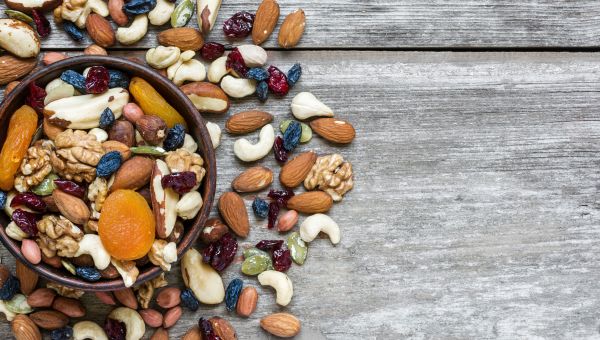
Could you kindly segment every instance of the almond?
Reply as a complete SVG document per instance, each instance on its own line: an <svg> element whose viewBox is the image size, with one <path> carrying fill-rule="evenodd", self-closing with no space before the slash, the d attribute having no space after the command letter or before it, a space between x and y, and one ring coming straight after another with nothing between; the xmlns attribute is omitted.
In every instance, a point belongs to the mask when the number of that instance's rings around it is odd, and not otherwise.
<svg viewBox="0 0 600 340"><path fill-rule="evenodd" d="M69 58L66 54L58 52L46 52L43 57L41 62L45 65L49 65L62 60Z"/></svg>
<svg viewBox="0 0 600 340"><path fill-rule="evenodd" d="M271 170L265 167L260 166L256 166L246 170L239 175L234 179L232 183L232 187L235 191L243 193L248 192L254 192L259 191L267 187L272 183L273 179L273 174Z"/></svg>
<svg viewBox="0 0 600 340"><path fill-rule="evenodd" d="M230 230L219 218L212 218L207 220L200 236L203 242L208 244L217 241Z"/></svg>
<svg viewBox="0 0 600 340"><path fill-rule="evenodd" d="M249 317L255 310L257 305L258 295L256 288L252 287L244 287L239 296L236 308L237 314L243 317Z"/></svg>
<svg viewBox="0 0 600 340"><path fill-rule="evenodd" d="M255 45L259 45L266 41L273 31L278 21L280 12L279 4L274 0L263 0L256 11L254 23L253 22L252 39Z"/></svg>
<svg viewBox="0 0 600 340"><path fill-rule="evenodd" d="M151 176L154 163L150 158L139 156L135 156L124 162L115 175L114 181L110 189L111 192L122 189L136 190L148 184Z"/></svg>
<svg viewBox="0 0 600 340"><path fill-rule="evenodd" d="M78 300L73 298L69 298L61 296L57 296L54 300L52 307L55 310L61 312L66 315L73 318L77 318L85 316L86 310L82 303Z"/></svg>
<svg viewBox="0 0 600 340"><path fill-rule="evenodd" d="M300 154L294 158L285 163L281 170L279 178L281 183L286 187L290 188L294 188L300 185L308 175L312 167L316 161L317 157L316 153L312 151L308 151Z"/></svg>
<svg viewBox="0 0 600 340"><path fill-rule="evenodd" d="M16 340L41 340L42 338L40 331L36 324L26 315L19 314L14 317L11 324L11 328L14 336Z"/></svg>
<svg viewBox="0 0 600 340"><path fill-rule="evenodd" d="M94 13L88 15L86 22L86 28L89 35L92 40L98 45L105 48L111 46L115 44L115 34L113 29L109 21L100 15Z"/></svg>
<svg viewBox="0 0 600 340"><path fill-rule="evenodd" d="M44 117L42 125L44 133L49 139L54 140L58 134L62 133L65 129L51 123L50 122L48 118Z"/></svg>
<svg viewBox="0 0 600 340"><path fill-rule="evenodd" d="M198 326L194 326L188 330L184 335L182 338L182 340L202 340L202 334L201 336L200 330Z"/></svg>
<svg viewBox="0 0 600 340"><path fill-rule="evenodd" d="M307 214L324 213L328 211L332 207L333 203L332 197L328 194L322 191L308 191L294 196L289 199L287 203L287 208L298 212Z"/></svg>
<svg viewBox="0 0 600 340"><path fill-rule="evenodd" d="M168 331L162 328L158 328L150 338L150 340L168 340L169 338L169 336Z"/></svg>
<svg viewBox="0 0 600 340"><path fill-rule="evenodd" d="M249 230L249 222L246 207L242 198L237 193L231 192L226 192L221 195L218 205L219 212L227 224L234 233L240 237L244 238L248 236Z"/></svg>
<svg viewBox="0 0 600 340"><path fill-rule="evenodd" d="M177 306L181 301L180 297L181 291L178 287L166 287L159 292L156 298L156 301L159 306L165 309L171 308Z"/></svg>
<svg viewBox="0 0 600 340"><path fill-rule="evenodd" d="M175 325L177 322L181 317L183 312L182 307L178 306L177 306L170 309L165 313L163 321L163 327L165 328L169 328Z"/></svg>
<svg viewBox="0 0 600 340"><path fill-rule="evenodd" d="M83 200L75 196L66 193L60 190L56 189L52 192L52 196L61 214L67 218L71 222L78 225L82 225L86 223L90 217L90 211L88 207Z"/></svg>
<svg viewBox="0 0 600 340"><path fill-rule="evenodd" d="M335 143L346 144L352 142L355 136L355 129L350 123L346 121L333 118L320 118L312 121L310 125L314 132L329 141Z"/></svg>
<svg viewBox="0 0 600 340"><path fill-rule="evenodd" d="M16 88L17 85L19 85L20 81L11 81L6 85L5 89L4 94L5 97Z"/></svg>
<svg viewBox="0 0 600 340"><path fill-rule="evenodd" d="M123 289L115 291L113 293L116 299L123 305L132 309L137 309L138 305L137 299L136 298L131 288L125 288L127 289Z"/></svg>
<svg viewBox="0 0 600 340"><path fill-rule="evenodd" d="M36 58L32 58L24 59L15 57L6 53L0 56L0 85L4 85L10 82L20 78L26 75L32 71L37 64Z"/></svg>
<svg viewBox="0 0 600 340"><path fill-rule="evenodd" d="M16 260L16 277L19 279L21 292L26 295L30 295L35 289L39 278L39 276L36 272L32 270L20 261Z"/></svg>
<svg viewBox="0 0 600 340"><path fill-rule="evenodd" d="M218 114L227 112L230 106L229 98L219 86L208 82L192 82L179 87L189 98L200 113L216 113Z"/></svg>
<svg viewBox="0 0 600 340"><path fill-rule="evenodd" d="M39 327L48 330L53 330L65 327L69 321L69 317L61 312L57 311L49 310L35 312L29 315L32 321Z"/></svg>
<svg viewBox="0 0 600 340"><path fill-rule="evenodd" d="M237 335L232 325L226 320L222 318L218 317L213 317L209 319L215 333L220 339L225 340L237 340Z"/></svg>
<svg viewBox="0 0 600 340"><path fill-rule="evenodd" d="M160 327L163 323L163 317L161 313L153 309L144 309L139 311L139 313L142 318L147 325L154 328Z"/></svg>
<svg viewBox="0 0 600 340"><path fill-rule="evenodd" d="M92 44L90 45L84 49L84 54L87 55L108 55L107 51L102 47L95 44Z"/></svg>
<svg viewBox="0 0 600 340"><path fill-rule="evenodd" d="M305 12L301 9L297 9L297 10L287 15L282 24L279 31L278 42L281 47L286 48L292 48L296 46L301 38L304 32L305 26Z"/></svg>
<svg viewBox="0 0 600 340"><path fill-rule="evenodd" d="M113 140L109 140L102 143L103 148L106 152L115 151L119 151L122 157L123 161L124 161L128 160L131 156L132 152L131 154L130 148L126 145L118 141ZM43 120L46 121L46 119Z"/></svg>
<svg viewBox="0 0 600 340"><path fill-rule="evenodd" d="M228 132L232 134L243 134L252 132L257 130L265 125L269 123L273 120L273 116L267 112L259 111L244 111L231 116L226 122L225 127Z"/></svg>
<svg viewBox="0 0 600 340"><path fill-rule="evenodd" d="M119 26L126 26L130 20L123 10L123 6L125 2L124 0L108 0L108 5L109 13L114 22Z"/></svg>
<svg viewBox="0 0 600 340"><path fill-rule="evenodd" d="M271 334L280 337L292 337L296 335L300 332L301 324L297 318L291 314L287 313L274 313L263 318L260 322L261 327L266 331Z"/></svg>
<svg viewBox="0 0 600 340"><path fill-rule="evenodd" d="M157 36L157 38L160 44L166 46L174 46L180 48L181 51L191 50L196 51L200 50L204 44L204 40L200 32L194 28L186 27L182 27L178 28L174 28L163 31Z"/></svg>
<svg viewBox="0 0 600 340"><path fill-rule="evenodd" d="M43 308L52 306L54 300L56 295L55 291L49 288L39 288L31 293L27 298L27 303L33 308Z"/></svg>

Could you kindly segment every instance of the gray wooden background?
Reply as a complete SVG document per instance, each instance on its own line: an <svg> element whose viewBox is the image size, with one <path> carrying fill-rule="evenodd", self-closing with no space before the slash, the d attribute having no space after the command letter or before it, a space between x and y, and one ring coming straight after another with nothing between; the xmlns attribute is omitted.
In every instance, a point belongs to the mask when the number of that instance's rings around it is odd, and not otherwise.
<svg viewBox="0 0 600 340"><path fill-rule="evenodd" d="M299 0L281 1L282 15L300 6L307 14L307 31L296 51L278 51L274 36L268 42L270 62L284 69L299 61L305 70L301 81L285 99L271 99L264 105L253 99L235 101L230 112L259 108L274 113L276 124L290 116L289 101L298 91L311 91L357 128L357 138L351 145L339 148L317 137L299 149L322 153L339 152L354 165L356 187L330 213L342 228L342 242L334 248L326 239L311 243L306 265L289 270L296 294L287 309L303 321L302 339L600 339L600 211L598 157L600 137L600 55L592 52L600 47L600 3L594 0L560 1L443 0L419 1L380 0L368 1ZM222 315L232 322L241 339L269 339L257 324L262 316L282 309L275 305L272 291L260 288L254 278L243 277L245 283L259 288L259 310L247 320L226 312L224 307L203 307L196 313L187 312L170 333L172 339L178 339L202 316ZM229 189L230 181L246 167L235 159L232 150L234 138L225 134L218 155L218 194ZM224 41L219 27L225 19L238 10L255 11L259 1L224 1L216 27L209 40ZM43 47L78 54L88 43L76 44L56 29ZM243 244L279 236L252 217L251 235ZM93 295L85 296L90 318L101 322L110 308L97 304ZM133 53L143 57L144 49L155 46L154 30L135 47ZM238 262L224 273L225 283L240 275ZM260 162L278 173L279 168L271 156ZM226 115L205 117L223 127ZM6 251L0 251L4 264L14 261ZM8 324L0 324L0 334L10 336ZM179 285L179 271L174 271L169 279ZM114 51L112 55L133 54L128 51ZM254 196L248 195L245 200L249 206Z"/></svg>

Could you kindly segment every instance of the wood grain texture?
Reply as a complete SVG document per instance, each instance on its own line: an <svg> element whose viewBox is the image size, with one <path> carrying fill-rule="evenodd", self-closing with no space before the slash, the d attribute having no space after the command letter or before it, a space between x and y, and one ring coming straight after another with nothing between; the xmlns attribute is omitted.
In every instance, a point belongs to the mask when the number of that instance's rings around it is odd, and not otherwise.
<svg viewBox="0 0 600 340"><path fill-rule="evenodd" d="M276 36L284 16L299 7L305 10L307 18L306 32L298 47L307 49L318 48L413 48L496 47L503 48L526 47L600 47L600 37L597 33L600 16L600 3L594 0L563 1L551 0L538 0L523 2L504 0L445 0L421 1L376 0L372 1L340 0L298 0L294 1L280 1L281 15L275 32L263 46L268 47L277 47ZM209 40L227 43L221 29L223 22L237 11L256 11L259 1L224 1L213 31L209 36ZM83 48L90 43L88 37L80 43L72 41L61 27L57 29L51 18L53 32L43 43L44 48L70 49ZM149 48L157 45L155 35L166 27L152 27L147 35L135 48ZM197 27L196 15L188 25ZM0 9L6 9L3 2Z"/></svg>

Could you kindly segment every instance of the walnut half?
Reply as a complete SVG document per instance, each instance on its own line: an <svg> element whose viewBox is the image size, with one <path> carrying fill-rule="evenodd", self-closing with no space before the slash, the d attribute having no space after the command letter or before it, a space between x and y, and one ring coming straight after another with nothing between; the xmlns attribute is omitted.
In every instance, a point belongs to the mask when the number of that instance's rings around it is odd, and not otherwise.
<svg viewBox="0 0 600 340"><path fill-rule="evenodd" d="M344 194L353 188L353 175L351 163L344 161L343 157L339 154L332 154L330 155L318 157L304 182L305 189L312 190L317 188L330 194L335 202L341 201Z"/></svg>

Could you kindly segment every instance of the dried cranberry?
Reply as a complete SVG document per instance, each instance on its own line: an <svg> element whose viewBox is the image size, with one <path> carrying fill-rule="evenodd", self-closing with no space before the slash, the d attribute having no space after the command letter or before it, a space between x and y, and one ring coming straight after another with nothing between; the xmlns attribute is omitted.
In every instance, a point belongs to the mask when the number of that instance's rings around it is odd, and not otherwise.
<svg viewBox="0 0 600 340"><path fill-rule="evenodd" d="M275 159L279 162L281 163L285 163L288 159L288 154L283 145L284 144L284 140L281 136L277 136L275 140L273 148L274 150Z"/></svg>
<svg viewBox="0 0 600 340"><path fill-rule="evenodd" d="M250 69L246 65L244 61L243 57L239 51L238 48L234 48L227 56L226 66L227 70L232 70L239 74L240 76L245 77L247 72Z"/></svg>
<svg viewBox="0 0 600 340"><path fill-rule="evenodd" d="M280 205L276 202L272 202L269 204L268 217L268 229L270 229L274 228L280 209Z"/></svg>
<svg viewBox="0 0 600 340"><path fill-rule="evenodd" d="M203 261L210 264L214 269L220 272L222 271L230 265L238 249L238 245L236 240L231 233L226 233L222 238L215 242L211 243L208 247L204 249L203 254Z"/></svg>
<svg viewBox="0 0 600 340"><path fill-rule="evenodd" d="M269 74L269 78L267 82L268 84L269 90L273 93L278 96L283 96L287 94L289 90L289 86L288 82L287 77L284 73L274 66L270 66L268 69Z"/></svg>
<svg viewBox="0 0 600 340"><path fill-rule="evenodd" d="M20 193L15 196L12 200L10 206L14 208L14 207L23 206L23 205L29 208L38 212L42 213L46 211L47 207L46 203L37 195L33 193L29 192Z"/></svg>
<svg viewBox="0 0 600 340"><path fill-rule="evenodd" d="M108 318L104 325L104 329L109 340L125 340L126 331L126 327L124 323L117 320L112 319Z"/></svg>
<svg viewBox="0 0 600 340"><path fill-rule="evenodd" d="M210 321L206 319L202 318L200 318L198 324L199 324L200 332L202 336L202 340L223 340L219 336L215 334L214 330Z"/></svg>
<svg viewBox="0 0 600 340"><path fill-rule="evenodd" d="M35 236L38 234L37 221L37 215L21 209L15 209L12 215L12 219L18 227L26 233L31 236Z"/></svg>
<svg viewBox="0 0 600 340"><path fill-rule="evenodd" d="M26 99L26 104L32 107L37 113L42 114L44 107L44 100L46 96L46 92L43 88L38 86L35 82L31 82L28 86L29 93Z"/></svg>
<svg viewBox="0 0 600 340"><path fill-rule="evenodd" d="M263 240L259 242L258 242L255 247L261 250L266 251L272 251L276 249L278 249L282 247L284 241L282 240Z"/></svg>
<svg viewBox="0 0 600 340"><path fill-rule="evenodd" d="M170 188L180 194L184 194L190 191L196 184L196 173L189 171L180 172L167 175L162 178L161 181L163 188Z"/></svg>
<svg viewBox="0 0 600 340"><path fill-rule="evenodd" d="M230 18L225 21L223 25L223 30L226 36L232 38L245 38L251 33L255 16L255 15L245 11L242 11L235 14Z"/></svg>
<svg viewBox="0 0 600 340"><path fill-rule="evenodd" d="M214 42L208 42L203 45L203 46L201 50L201 54L202 58L208 61L213 61L220 57L224 54L225 50L225 48L222 44Z"/></svg>
<svg viewBox="0 0 600 340"><path fill-rule="evenodd" d="M49 35L51 30L51 28L48 20L41 14L36 10L32 10L32 16L35 23L36 29L40 37L43 38Z"/></svg>
<svg viewBox="0 0 600 340"><path fill-rule="evenodd" d="M83 198L85 193L85 188L74 182L69 180L57 179L55 181L54 179L54 184L62 191L71 195L76 196L80 198Z"/></svg>
<svg viewBox="0 0 600 340"><path fill-rule="evenodd" d="M291 266L292 261L291 257L291 253L289 249L284 249L282 246L272 251L273 266L275 270L282 272L286 272Z"/></svg>
<svg viewBox="0 0 600 340"><path fill-rule="evenodd" d="M289 199L295 195L293 191L290 189L279 190L275 190L271 189L268 194L268 197L278 201L278 203L284 203L281 205L284 205Z"/></svg>
<svg viewBox="0 0 600 340"><path fill-rule="evenodd" d="M90 94L100 94L105 92L108 90L109 86L108 86L110 78L109 74L108 69L102 66L93 66L88 71L85 83L86 92Z"/></svg>

